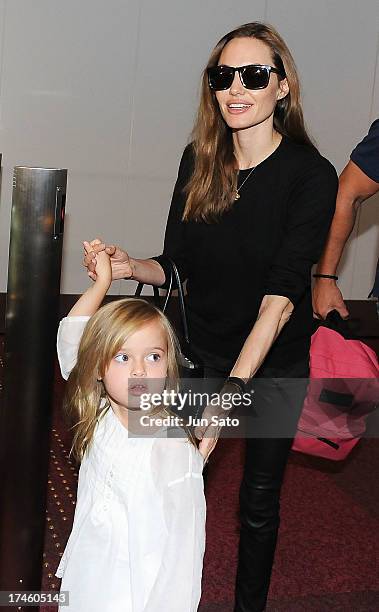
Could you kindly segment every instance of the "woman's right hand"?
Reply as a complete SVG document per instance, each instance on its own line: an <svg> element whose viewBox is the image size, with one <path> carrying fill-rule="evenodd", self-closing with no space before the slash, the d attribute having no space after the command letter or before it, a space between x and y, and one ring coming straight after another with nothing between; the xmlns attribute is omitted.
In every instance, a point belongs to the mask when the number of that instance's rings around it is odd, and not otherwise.
<svg viewBox="0 0 379 612"><path fill-rule="evenodd" d="M313 317L317 319L326 319L328 313L336 309L343 319L347 319L349 316L349 312L346 307L342 294L335 281L331 279L326 279L322 278L320 279L316 279L312 292Z"/></svg>
<svg viewBox="0 0 379 612"><path fill-rule="evenodd" d="M112 269L112 280L116 280L128 278L132 278L133 274L132 261L127 252L114 245L106 245L103 241L97 238L95 240L83 242L84 248L84 257L83 264L87 269L88 276L93 280L96 280L96 255L102 251L104 251L109 255Z"/></svg>

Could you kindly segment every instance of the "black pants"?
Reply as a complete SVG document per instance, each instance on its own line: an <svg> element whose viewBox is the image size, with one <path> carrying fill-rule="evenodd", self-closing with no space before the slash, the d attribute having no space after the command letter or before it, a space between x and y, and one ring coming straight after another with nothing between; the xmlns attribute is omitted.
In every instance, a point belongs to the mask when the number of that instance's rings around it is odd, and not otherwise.
<svg viewBox="0 0 379 612"><path fill-rule="evenodd" d="M257 382L254 398L254 402L258 415L258 421L252 421L252 429L259 423L259 414L263 415L269 412L271 420L279 406L288 412L292 430L290 437L246 437L246 458L240 492L240 519L241 525L234 612L262 612L265 608L268 594L280 520L280 494L286 465L306 392L307 379L294 386L293 381L284 379L267 380L260 378ZM205 377L222 377L227 373L205 367ZM304 376L308 373L307 365L304 365Z"/></svg>

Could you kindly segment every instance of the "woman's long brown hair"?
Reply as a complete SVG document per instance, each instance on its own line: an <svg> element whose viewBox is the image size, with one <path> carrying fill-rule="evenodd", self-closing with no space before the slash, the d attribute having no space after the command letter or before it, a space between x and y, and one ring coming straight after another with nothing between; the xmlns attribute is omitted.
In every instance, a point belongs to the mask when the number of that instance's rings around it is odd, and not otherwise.
<svg viewBox="0 0 379 612"><path fill-rule="evenodd" d="M183 220L200 220L208 222L216 221L222 213L230 209L234 201L233 195L237 186L237 168L233 148L232 131L226 124L221 114L214 92L209 89L206 69L217 65L222 52L227 43L234 38L253 37L263 42L271 49L273 65L286 76L290 90L286 97L278 101L274 113L274 128L281 134L290 138L297 143L314 146L305 128L300 98L300 85L295 62L284 40L272 26L258 22L252 22L239 27L224 36L215 47L203 72L199 107L192 135L194 154L194 170L191 178L185 188L187 197Z"/></svg>

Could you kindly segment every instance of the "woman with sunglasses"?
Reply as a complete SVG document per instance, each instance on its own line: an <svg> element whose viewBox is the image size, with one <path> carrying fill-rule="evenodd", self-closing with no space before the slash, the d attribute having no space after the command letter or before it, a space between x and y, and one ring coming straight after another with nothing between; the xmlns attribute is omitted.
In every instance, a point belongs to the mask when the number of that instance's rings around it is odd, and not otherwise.
<svg viewBox="0 0 379 612"><path fill-rule="evenodd" d="M257 612L265 609L278 532L280 492L285 468L305 394L310 341L313 323L311 297L311 268L320 256L334 212L338 181L334 168L314 147L304 127L297 72L291 53L280 35L270 26L256 22L241 26L224 36L213 50L203 76L200 105L191 143L184 151L168 217L163 256L145 260L134 259L118 247L86 243L85 264L91 277L95 278L96 251L106 248L112 258L113 278L130 278L164 287L169 271L164 253L175 259L183 281L187 278L188 314L193 345L204 362L207 377L233 377L231 381L244 391L246 383L255 386L254 409L247 444L244 474L240 492L241 528L237 577L235 612ZM214 444L202 427L196 432L211 452ZM282 433L277 429L273 435L268 427L280 420L288 425ZM302 385L294 384L294 379L302 379Z"/></svg>

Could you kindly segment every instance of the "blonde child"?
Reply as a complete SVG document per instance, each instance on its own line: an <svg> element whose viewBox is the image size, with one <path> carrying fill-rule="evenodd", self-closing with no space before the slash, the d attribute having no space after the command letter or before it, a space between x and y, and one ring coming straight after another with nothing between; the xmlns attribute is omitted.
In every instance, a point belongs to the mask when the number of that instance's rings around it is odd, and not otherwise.
<svg viewBox="0 0 379 612"><path fill-rule="evenodd" d="M135 426L141 414L140 405L141 394L176 388L178 374L176 358L177 341L168 320L158 309L143 300L132 298L116 301L99 308L111 282L111 269L108 255L102 253L97 256L96 281L81 297L65 319L61 321L58 333L57 348L63 378L69 376L66 402L74 421L73 451L81 463L73 528L56 575L62 578L61 591L69 591L69 606L61 609L77 612L196 612L200 600L202 567L205 541L205 503L202 478L203 458L188 434L169 438L167 428L151 428L146 436ZM146 413L153 419L167 413L166 408L158 407Z"/></svg>

